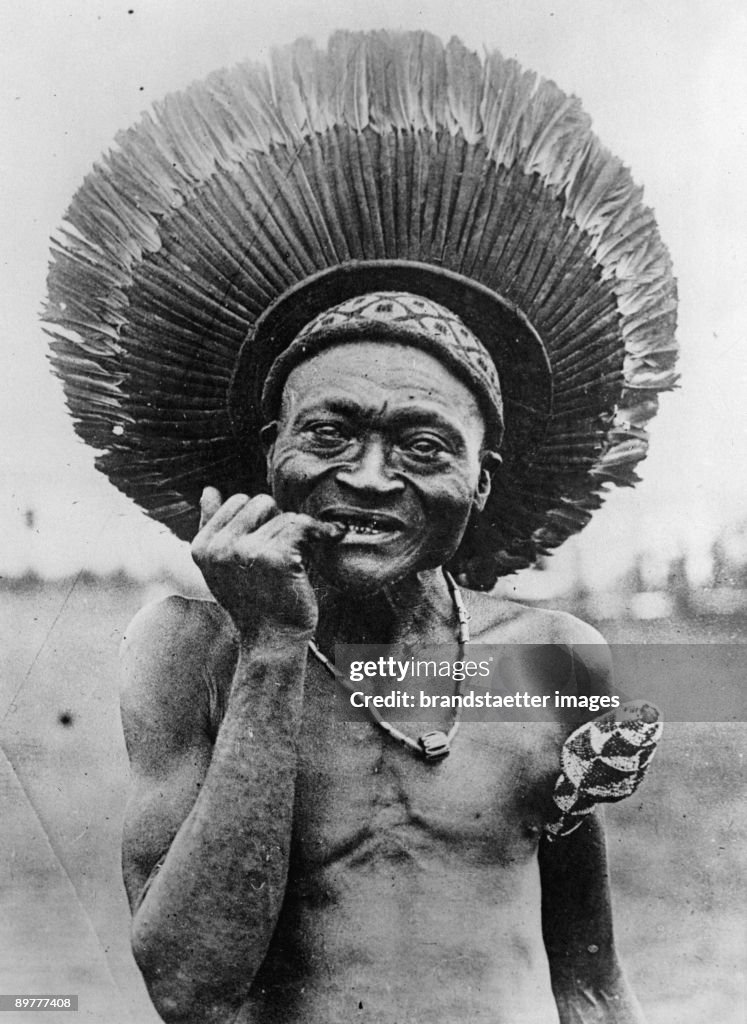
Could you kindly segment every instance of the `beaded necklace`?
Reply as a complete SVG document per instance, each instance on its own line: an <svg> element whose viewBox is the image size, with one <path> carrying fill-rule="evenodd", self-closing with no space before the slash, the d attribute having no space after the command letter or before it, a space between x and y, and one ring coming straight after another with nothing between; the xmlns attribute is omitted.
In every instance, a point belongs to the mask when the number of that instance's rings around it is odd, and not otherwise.
<svg viewBox="0 0 747 1024"><path fill-rule="evenodd" d="M448 732L436 730L423 734L415 740L384 719L375 708L369 704L365 707L373 722L392 738L429 762L440 760L450 754L451 744L459 728L460 706L454 709L452 724ZM470 642L469 618L460 589L449 572L444 569L444 574L458 619L457 641L459 645L460 658L463 658L465 646ZM351 694L354 687L338 670L332 661L321 652L313 638L308 645L312 653L338 683ZM462 685L458 684L457 696Z"/></svg>

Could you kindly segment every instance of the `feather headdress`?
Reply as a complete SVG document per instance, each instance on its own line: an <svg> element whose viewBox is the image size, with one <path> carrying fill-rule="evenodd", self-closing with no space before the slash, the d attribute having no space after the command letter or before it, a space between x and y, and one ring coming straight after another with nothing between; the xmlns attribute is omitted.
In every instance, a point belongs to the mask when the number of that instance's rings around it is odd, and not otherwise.
<svg viewBox="0 0 747 1024"><path fill-rule="evenodd" d="M483 61L454 39L446 47L428 33L336 33L324 51L304 39L274 54L270 67L246 63L169 97L127 132L87 177L72 202L54 246L45 319L53 336L52 357L80 436L100 452L96 464L118 487L184 539L195 533L199 492L208 482L227 493L264 490L264 463L256 442L261 384L272 361L300 328L323 309L356 294L389 288L424 294L456 312L492 353L504 388L506 428L501 475L484 513L471 525L451 568L475 587L490 587L498 576L528 564L586 524L607 483L631 484L647 446L645 425L657 409L657 392L674 385L676 286L654 220L625 167L599 144L578 101L494 52Z"/></svg>

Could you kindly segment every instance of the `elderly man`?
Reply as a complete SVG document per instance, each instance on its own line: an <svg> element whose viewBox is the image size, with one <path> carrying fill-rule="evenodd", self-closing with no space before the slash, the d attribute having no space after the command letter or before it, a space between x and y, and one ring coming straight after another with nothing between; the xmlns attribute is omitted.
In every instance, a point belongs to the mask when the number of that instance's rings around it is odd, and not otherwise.
<svg viewBox="0 0 747 1024"><path fill-rule="evenodd" d="M497 382L432 332L409 346L381 335L381 320L370 319L371 341L364 335L368 310L418 303L413 296L384 294L353 304L349 320L325 335L324 316L278 361L265 392L284 384L276 417L264 428L270 495L222 497L207 487L193 553L218 604L173 598L140 614L126 636L123 717L136 783L125 830L124 871L134 914L133 948L156 1006L166 1021L246 1021L316 1024L349 1021L549 1022L561 1021L640 1021L615 957L601 826L594 819L553 848L539 838L554 812L551 798L565 733L562 725L465 724L449 757L430 767L372 723L340 723L334 714L334 685L324 664L308 651L311 638L332 658L336 643L450 643L458 656L458 594L444 570L460 545L471 516L483 509L490 490L500 410ZM594 631L573 618L466 591L464 598L473 638L478 644L598 644ZM563 681L533 678L535 691L550 693ZM606 660L600 651L595 689L605 686ZM431 325L449 314L427 302Z"/></svg>
<svg viewBox="0 0 747 1024"><path fill-rule="evenodd" d="M161 1017L186 1024L348 1024L630 1022L642 1019L615 957L602 834L592 804L629 793L649 759L657 723L647 711L629 725L546 716L546 722L464 722L448 707L423 722L378 714L343 722L337 709L337 644L375 644L386 651L440 644L461 660L469 643L511 645L524 690L542 701L566 682L553 659L534 658L537 647L587 651L583 667L596 694L610 690L608 658L597 634L570 616L525 608L488 594L499 576L527 565L585 525L606 483L634 483L657 393L673 383L675 288L666 251L626 169L600 146L577 102L493 53L486 59L422 33L336 34L324 52L303 40L275 55L271 70L249 65L216 75L170 100L121 138L74 198L49 276L55 362L79 431L112 481L186 540L215 600L170 599L140 613L124 641L123 719L135 783L125 825L124 871L133 912L133 951Z"/></svg>

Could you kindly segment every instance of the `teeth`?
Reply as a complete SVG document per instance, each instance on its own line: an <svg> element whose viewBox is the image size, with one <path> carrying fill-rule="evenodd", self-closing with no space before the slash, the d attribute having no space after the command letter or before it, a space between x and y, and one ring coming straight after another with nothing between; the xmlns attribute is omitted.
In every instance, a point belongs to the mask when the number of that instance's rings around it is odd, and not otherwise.
<svg viewBox="0 0 747 1024"><path fill-rule="evenodd" d="M337 522L349 532L359 534L373 535L378 533L387 532L378 520L374 518L367 522L358 519L352 520L340 518Z"/></svg>

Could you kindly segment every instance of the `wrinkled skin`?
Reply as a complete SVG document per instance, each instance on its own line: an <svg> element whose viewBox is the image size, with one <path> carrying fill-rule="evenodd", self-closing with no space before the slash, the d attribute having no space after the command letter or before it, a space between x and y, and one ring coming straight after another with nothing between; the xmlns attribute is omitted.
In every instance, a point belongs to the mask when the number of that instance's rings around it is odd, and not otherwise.
<svg viewBox="0 0 747 1024"><path fill-rule="evenodd" d="M332 713L335 698L327 671L307 654L311 634L330 656L338 642L454 644L457 621L441 567L457 549L470 517L486 502L495 455L485 450L482 417L472 393L432 357L401 345L361 342L324 351L295 369L287 381L281 414L264 432L271 495L223 497L208 487L193 553L218 603L173 598L140 614L128 631L124 652L123 719L135 782L125 829L123 862L133 913L133 949L159 1013L166 1021L346 1024L605 1022L640 1024L640 1012L621 975L613 945L603 839L596 819L550 848L541 837L568 722L464 724L447 760L427 766L366 720L340 723ZM589 666L597 692L608 686L609 662L599 636L572 617L527 609L489 596L465 593L474 643L595 645L600 655ZM559 680L527 661L526 685L536 693L550 692ZM402 725L411 735L450 724L447 712L438 721Z"/></svg>
<svg viewBox="0 0 747 1024"><path fill-rule="evenodd" d="M488 495L495 454L483 451L483 420L473 394L433 357L398 345L360 344L333 347L295 369L286 383L280 423L265 433L273 439L268 454L268 473L279 507L301 511L328 522L348 512L358 516L377 515L387 529L381 534L348 532L341 543L327 552L319 571L337 587L355 592L374 591L411 573L442 566L455 553L472 512L482 510Z"/></svg>

